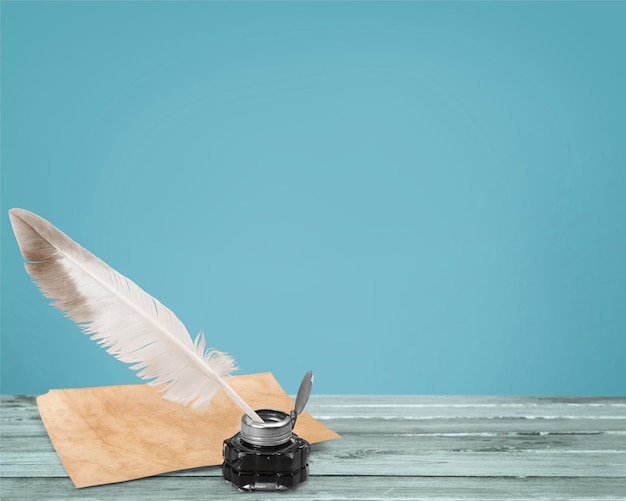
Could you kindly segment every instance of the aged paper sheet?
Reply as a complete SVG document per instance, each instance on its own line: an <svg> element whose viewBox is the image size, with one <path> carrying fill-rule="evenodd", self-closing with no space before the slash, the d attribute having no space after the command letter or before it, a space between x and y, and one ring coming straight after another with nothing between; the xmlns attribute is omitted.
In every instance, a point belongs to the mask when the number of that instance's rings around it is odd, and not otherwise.
<svg viewBox="0 0 626 501"><path fill-rule="evenodd" d="M66 470L77 488L126 481L178 470L222 464L222 441L239 431L242 412L220 389L208 409L199 412L162 398L155 387L146 384L53 390L37 398L38 408L50 438ZM229 383L253 409L270 408L289 412L295 405L270 372L228 378ZM304 412L298 419L294 432L312 443L339 438L337 434Z"/></svg>

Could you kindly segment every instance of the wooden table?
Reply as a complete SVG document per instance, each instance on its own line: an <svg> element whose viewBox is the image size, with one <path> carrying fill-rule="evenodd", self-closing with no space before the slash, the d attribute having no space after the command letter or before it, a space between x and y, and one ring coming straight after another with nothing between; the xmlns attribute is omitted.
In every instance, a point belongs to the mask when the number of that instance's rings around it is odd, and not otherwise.
<svg viewBox="0 0 626 501"><path fill-rule="evenodd" d="M298 489L287 494L265 493L242 494L223 481L219 467L201 468L118 484L80 489L73 487L46 434L32 396L3 396L1 412L1 460L0 499L24 499L201 500L242 499L249 500L291 499L430 500L525 499L582 499L589 500L626 499L626 398L550 398L413 396L313 396L306 407L308 412L342 435L341 439L312 446L309 480Z"/></svg>

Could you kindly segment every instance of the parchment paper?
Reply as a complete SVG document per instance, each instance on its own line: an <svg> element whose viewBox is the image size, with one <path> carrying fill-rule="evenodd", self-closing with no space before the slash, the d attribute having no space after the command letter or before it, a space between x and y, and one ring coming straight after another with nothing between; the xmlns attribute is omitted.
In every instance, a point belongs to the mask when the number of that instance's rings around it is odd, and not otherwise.
<svg viewBox="0 0 626 501"><path fill-rule="evenodd" d="M53 390L37 398L39 411L50 438L70 478L77 488L125 481L183 469L222 464L222 441L238 432L243 412L221 390L215 395L209 408L203 411L193 411L188 407L163 399L155 387L144 384L132 385ZM294 408L293 402L279 385L271 372L251 375L231 377L227 381L253 409L270 408L288 412ZM294 432L312 443L339 438L337 434L304 412L299 416Z"/></svg>

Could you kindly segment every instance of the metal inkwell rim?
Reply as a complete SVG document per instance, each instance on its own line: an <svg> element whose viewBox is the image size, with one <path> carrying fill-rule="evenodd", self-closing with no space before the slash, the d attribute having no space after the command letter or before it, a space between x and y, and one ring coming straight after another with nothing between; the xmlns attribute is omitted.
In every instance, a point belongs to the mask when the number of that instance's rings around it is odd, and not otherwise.
<svg viewBox="0 0 626 501"><path fill-rule="evenodd" d="M260 409L255 412L263 419L263 423L254 421L247 415L242 415L241 426L241 438L253 446L275 446L283 444L289 441L292 437L293 423L291 415L281 411L270 409Z"/></svg>

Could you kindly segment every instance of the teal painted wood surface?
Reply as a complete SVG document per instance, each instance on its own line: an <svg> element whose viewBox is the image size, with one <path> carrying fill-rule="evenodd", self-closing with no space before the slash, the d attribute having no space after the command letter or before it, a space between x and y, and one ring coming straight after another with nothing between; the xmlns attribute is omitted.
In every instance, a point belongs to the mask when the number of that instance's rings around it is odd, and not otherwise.
<svg viewBox="0 0 626 501"><path fill-rule="evenodd" d="M309 481L296 490L285 494L262 493L242 494L223 481L218 467L194 469L113 485L75 489L68 477L46 434L32 396L2 396L0 494L2 499L134 499L167 500L179 499L314 500L319 499L406 500L553 499L626 500L626 398L447 397L440 396L312 396L306 410L342 435L342 439L312 446Z"/></svg>

